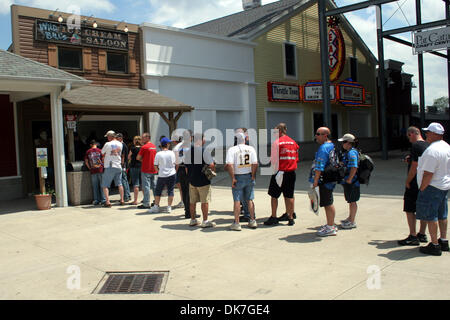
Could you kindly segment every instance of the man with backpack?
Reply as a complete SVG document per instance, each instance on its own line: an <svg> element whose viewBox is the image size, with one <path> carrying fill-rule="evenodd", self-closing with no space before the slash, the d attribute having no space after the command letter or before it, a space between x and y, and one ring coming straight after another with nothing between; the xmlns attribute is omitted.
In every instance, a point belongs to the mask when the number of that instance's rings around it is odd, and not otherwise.
<svg viewBox="0 0 450 320"><path fill-rule="evenodd" d="M346 151L343 155L342 161L345 168L345 176L341 183L344 189L344 195L345 199L349 205L349 216L345 220L341 220L341 227L344 229L349 229L356 228L355 219L358 207L357 202L360 198L360 185L357 173L359 162L359 154L357 149L355 148L357 141L354 135L347 133L341 138L337 140L342 143L342 148Z"/></svg>
<svg viewBox="0 0 450 320"><path fill-rule="evenodd" d="M327 220L327 224L321 227L317 233L318 236L333 236L337 234L337 228L334 222L335 216L335 208L333 204L333 191L337 182L320 183L322 173L330 162L330 153L335 151L335 147L330 138L331 133L329 128L325 127L319 127L315 134L315 140L320 146L315 155L314 166L312 174L309 181L313 184L313 188L319 187L320 202L318 206L326 208L325 209Z"/></svg>

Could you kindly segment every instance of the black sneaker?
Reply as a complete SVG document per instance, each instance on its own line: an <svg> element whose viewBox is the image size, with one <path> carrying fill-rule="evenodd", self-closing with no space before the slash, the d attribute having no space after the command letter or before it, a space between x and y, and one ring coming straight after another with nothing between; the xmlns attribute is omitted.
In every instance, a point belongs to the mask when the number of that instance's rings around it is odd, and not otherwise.
<svg viewBox="0 0 450 320"><path fill-rule="evenodd" d="M139 209L148 209L151 207L143 205L140 205L136 207Z"/></svg>
<svg viewBox="0 0 450 320"><path fill-rule="evenodd" d="M417 237L419 241L423 243L427 243L428 241L426 234L417 233Z"/></svg>
<svg viewBox="0 0 450 320"><path fill-rule="evenodd" d="M278 221L289 221L289 215L286 213L284 213L280 218L279 216ZM296 219L296 215L294 211L293 215L293 219Z"/></svg>
<svg viewBox="0 0 450 320"><path fill-rule="evenodd" d="M417 237L410 235L406 238L406 239L397 241L399 242L397 243L402 246L416 246L420 244L418 237Z"/></svg>
<svg viewBox="0 0 450 320"><path fill-rule="evenodd" d="M294 219L288 219L288 224L289 226L293 226L295 223Z"/></svg>
<svg viewBox="0 0 450 320"><path fill-rule="evenodd" d="M441 256L442 253L440 245L434 245L431 241L427 246L419 248L420 252L426 254L437 256Z"/></svg>
<svg viewBox="0 0 450 320"><path fill-rule="evenodd" d="M265 221L264 224L265 225L277 225L279 221L278 220L278 219L271 216L272 217L267 218L269 219Z"/></svg>
<svg viewBox="0 0 450 320"><path fill-rule="evenodd" d="M442 241L444 240L438 239L439 244L441 247L441 251L449 251L449 244L448 240Z"/></svg>
<svg viewBox="0 0 450 320"><path fill-rule="evenodd" d="M249 218L244 216L240 216L239 218L239 222L249 222Z"/></svg>

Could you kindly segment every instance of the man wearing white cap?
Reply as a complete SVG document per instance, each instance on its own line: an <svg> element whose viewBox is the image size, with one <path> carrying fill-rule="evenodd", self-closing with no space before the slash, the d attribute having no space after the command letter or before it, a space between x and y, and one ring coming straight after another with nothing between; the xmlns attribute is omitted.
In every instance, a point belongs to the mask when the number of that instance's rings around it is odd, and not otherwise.
<svg viewBox="0 0 450 320"><path fill-rule="evenodd" d="M426 141L431 144L423 153L418 161L417 176L417 182L419 186L419 192L416 204L416 218L427 222L431 240L428 246L419 248L421 253L440 256L443 251L449 251L447 236L447 218L448 214L447 195L450 185L450 146L443 140L444 130L443 126L439 123L433 122L427 128L423 128L426 134ZM438 226L440 230L440 239L437 238Z"/></svg>
<svg viewBox="0 0 450 320"><path fill-rule="evenodd" d="M234 215L235 221L230 227L231 230L240 231L241 227L239 223L240 205L241 202L246 202L250 213L250 219L248 225L251 228L256 228L257 224L255 218L253 199L254 199L254 192L253 192L258 164L256 151L252 146L244 144L246 138L242 129L237 129L235 135L238 145L232 147L227 151L226 160L226 168L230 175L232 182L232 191L234 203Z"/></svg>
<svg viewBox="0 0 450 320"><path fill-rule="evenodd" d="M341 183L344 189L344 195L345 199L349 205L349 216L345 220L341 220L341 227L344 229L349 229L356 228L355 219L358 207L357 202L360 198L360 185L357 174L359 160L359 156L358 152L355 148L357 141L354 135L347 133L341 138L337 140L342 142L342 146L345 151L342 160L346 169L344 178Z"/></svg>
<svg viewBox="0 0 450 320"><path fill-rule="evenodd" d="M122 143L116 140L116 135L114 131L108 131L105 136L109 140L103 147L101 152L103 156L104 170L102 178L102 186L103 190L106 200L104 206L111 207L109 196L109 187L111 186L111 182L114 180L115 185L118 187L120 195L120 202L122 206L124 203L124 190L122 185L122 181L121 177L122 173L122 155Z"/></svg>

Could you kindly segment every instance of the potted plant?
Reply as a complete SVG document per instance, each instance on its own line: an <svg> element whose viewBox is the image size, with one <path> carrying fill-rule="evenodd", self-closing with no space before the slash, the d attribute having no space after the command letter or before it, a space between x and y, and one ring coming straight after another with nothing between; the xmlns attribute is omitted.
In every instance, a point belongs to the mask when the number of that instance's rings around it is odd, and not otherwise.
<svg viewBox="0 0 450 320"><path fill-rule="evenodd" d="M45 189L43 193L36 194L34 195L36 203L38 210L47 210L51 209L52 197L54 194L54 190L50 189L46 192Z"/></svg>

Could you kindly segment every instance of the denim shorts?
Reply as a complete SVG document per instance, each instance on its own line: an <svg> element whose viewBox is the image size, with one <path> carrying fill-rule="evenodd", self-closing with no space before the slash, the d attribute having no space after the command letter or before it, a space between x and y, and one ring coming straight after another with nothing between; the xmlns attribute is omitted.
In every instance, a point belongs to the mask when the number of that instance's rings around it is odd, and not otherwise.
<svg viewBox="0 0 450 320"><path fill-rule="evenodd" d="M165 177L158 177L154 194L156 195L154 196L161 196L164 186L168 186L167 187L168 196L174 196L174 188L176 179L176 175L171 175L173 176Z"/></svg>
<svg viewBox="0 0 450 320"><path fill-rule="evenodd" d="M111 186L111 182L114 181L116 187L121 186L122 186L122 169L120 168L116 168L108 167L110 168L105 168L103 173L102 180L102 187L104 188L108 188Z"/></svg>
<svg viewBox="0 0 450 320"><path fill-rule="evenodd" d="M431 221L443 220L447 219L448 214L448 210L447 197L448 190L441 190L430 185L423 191L419 191L416 203L416 219L420 220Z"/></svg>
<svg viewBox="0 0 450 320"><path fill-rule="evenodd" d="M234 188L232 188L232 193L234 202L235 201L240 201L253 200L254 198L254 188L255 182L252 178L251 174L244 174L240 175L235 175L235 177L237 181Z"/></svg>
<svg viewBox="0 0 450 320"><path fill-rule="evenodd" d="M141 183L140 184L141 173L141 169L139 168L135 168L131 167L130 170L130 175L133 188L134 187L139 187Z"/></svg>

